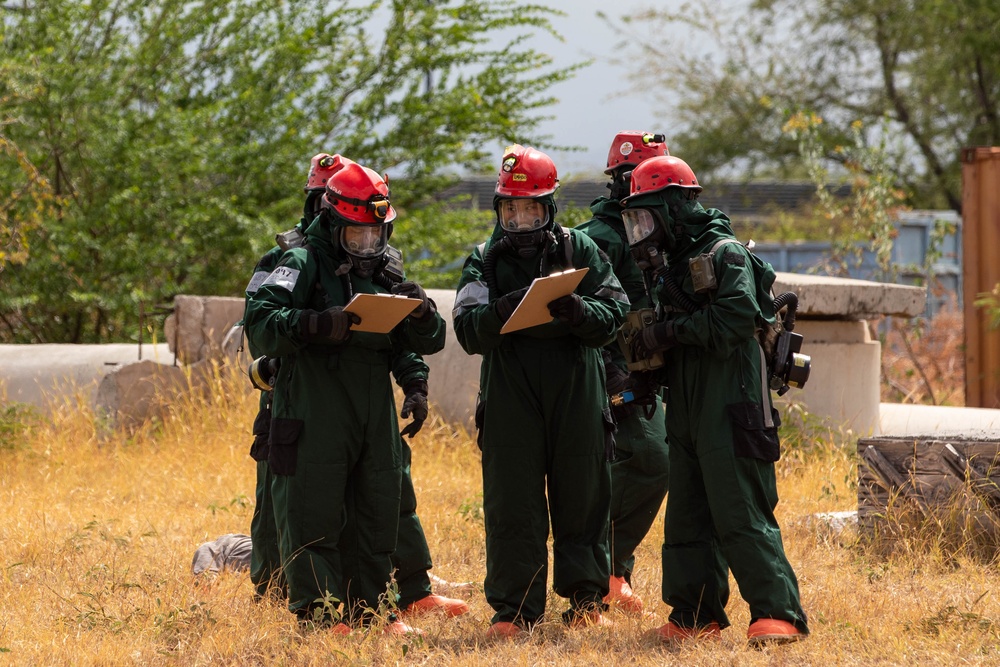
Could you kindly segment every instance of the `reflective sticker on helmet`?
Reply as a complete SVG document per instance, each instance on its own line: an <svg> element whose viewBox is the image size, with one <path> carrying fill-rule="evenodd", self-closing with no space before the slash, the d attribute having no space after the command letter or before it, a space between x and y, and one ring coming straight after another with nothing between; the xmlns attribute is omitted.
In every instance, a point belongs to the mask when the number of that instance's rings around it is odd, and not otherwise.
<svg viewBox="0 0 1000 667"><path fill-rule="evenodd" d="M633 150L633 144L627 141L622 143L620 147L620 153L624 156L628 156Z"/></svg>
<svg viewBox="0 0 1000 667"><path fill-rule="evenodd" d="M291 292L294 288L300 273L299 269L293 269L281 266L272 271L261 284L260 287L267 285L275 285L286 289Z"/></svg>
<svg viewBox="0 0 1000 667"><path fill-rule="evenodd" d="M265 271L256 271L253 275L245 290L246 294L254 294L259 288L263 282L270 274Z"/></svg>
<svg viewBox="0 0 1000 667"><path fill-rule="evenodd" d="M526 182L528 179L527 175L522 173L516 173L512 175L512 180L516 182Z"/></svg>

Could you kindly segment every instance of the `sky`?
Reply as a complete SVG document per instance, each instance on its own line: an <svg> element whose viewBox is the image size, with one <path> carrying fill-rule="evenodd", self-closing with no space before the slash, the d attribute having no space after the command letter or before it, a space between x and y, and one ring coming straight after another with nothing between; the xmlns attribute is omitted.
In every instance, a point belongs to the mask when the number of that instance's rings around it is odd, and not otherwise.
<svg viewBox="0 0 1000 667"><path fill-rule="evenodd" d="M572 79L554 86L550 91L560 102L544 112L556 118L543 123L540 129L556 145L580 145L586 150L579 152L547 151L555 162L561 178L596 174L602 178L610 145L615 134L623 129L665 133L670 144L671 111L656 102L651 92L638 89L628 80L628 67L610 62L617 55L613 49L621 40L598 15L600 11L616 24L621 17L652 6L669 4L672 9L679 9L683 3L669 0L540 0L539 4L564 11L567 15L556 20L557 28L566 40L561 43L546 36L536 37L530 46L553 57L555 67L564 67L591 59L595 62L581 71ZM661 32L662 42L676 41L680 44L685 39L684 28L667 26ZM730 12L747 0L715 0L710 4L719 11Z"/></svg>
<svg viewBox="0 0 1000 667"><path fill-rule="evenodd" d="M545 112L556 117L540 125L541 133L551 136L551 142L560 145L579 145L586 149L582 152L547 151L556 163L560 176L602 174L611 142L617 132L623 130L665 131L665 110L657 109L651 95L631 90L626 67L609 62L615 55L613 48L620 39L597 14L602 11L612 20L650 4L631 0L550 0L546 5L566 12L567 16L559 20L558 29L566 41L561 43L550 38L536 40L532 46L551 55L557 68L591 59L595 61L570 80L554 86L550 91L560 102Z"/></svg>

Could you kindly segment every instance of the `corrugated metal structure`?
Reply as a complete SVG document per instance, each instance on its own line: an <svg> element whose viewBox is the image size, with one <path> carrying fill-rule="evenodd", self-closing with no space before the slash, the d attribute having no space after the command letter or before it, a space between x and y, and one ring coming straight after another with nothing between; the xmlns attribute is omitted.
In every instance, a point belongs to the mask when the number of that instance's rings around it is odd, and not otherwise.
<svg viewBox="0 0 1000 667"><path fill-rule="evenodd" d="M898 234L893 247L893 261L897 274L896 283L929 287L926 314L930 318L944 307L961 308L963 303L962 292L962 231L961 218L953 211L914 210L900 213L896 220ZM759 242L755 244L754 252L770 263L779 272L829 274L830 243L821 241L780 243ZM848 277L873 281L879 272L874 252L866 248L862 250L861 263L848 265Z"/></svg>
<svg viewBox="0 0 1000 667"><path fill-rule="evenodd" d="M990 330L986 312L973 306L978 294L991 291L1000 281L1000 147L963 148L962 161L964 237L964 312L966 347L966 405L970 407L1000 408L1000 330Z"/></svg>

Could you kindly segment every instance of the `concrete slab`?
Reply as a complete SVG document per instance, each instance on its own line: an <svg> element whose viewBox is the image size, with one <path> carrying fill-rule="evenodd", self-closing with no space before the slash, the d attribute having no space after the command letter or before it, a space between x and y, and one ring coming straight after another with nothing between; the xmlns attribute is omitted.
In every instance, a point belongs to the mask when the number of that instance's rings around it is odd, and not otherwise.
<svg viewBox="0 0 1000 667"><path fill-rule="evenodd" d="M788 291L796 292L799 300L797 314L803 318L850 320L870 319L882 315L913 317L924 314L926 303L926 288L843 278L786 273L778 273L773 289L775 295Z"/></svg>
<svg viewBox="0 0 1000 667"><path fill-rule="evenodd" d="M82 345L55 344L34 344L30 345L0 345L0 403L24 402L46 410L52 402L75 390L84 390L92 403L95 399L99 381L106 375L124 365L140 360L140 346L133 344ZM142 345L141 359L172 366L174 358L166 343Z"/></svg>
<svg viewBox="0 0 1000 667"><path fill-rule="evenodd" d="M880 427L882 436L959 437L973 439L996 438L1000 437L1000 409L991 409L887 403L880 403Z"/></svg>

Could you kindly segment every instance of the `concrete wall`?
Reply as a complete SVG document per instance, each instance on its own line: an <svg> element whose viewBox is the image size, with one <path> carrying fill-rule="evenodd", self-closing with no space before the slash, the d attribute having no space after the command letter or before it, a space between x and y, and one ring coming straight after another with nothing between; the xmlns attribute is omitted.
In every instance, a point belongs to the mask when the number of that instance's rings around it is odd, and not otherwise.
<svg viewBox="0 0 1000 667"><path fill-rule="evenodd" d="M804 404L809 413L862 435L882 433L880 426L880 343L870 338L865 319L881 314L912 316L923 313L925 292L922 288L792 274L779 274L774 292L793 290L799 295L799 318L795 329L805 337L802 353L812 356L811 377L803 390L792 389L785 398ZM152 399L152 393L169 394L186 390L179 369L165 372L148 363L126 371L126 362L137 361L138 346L31 346L0 346L0 364L8 389L8 399L40 404L42 393L58 391L60 377L69 376L77 385L89 383L92 398L106 411L126 422L141 419L145 410L155 411L163 405ZM172 365L172 349L178 350L178 359L193 369L213 359L232 359L223 354L223 339L243 313L242 299L180 296L175 301L175 313L168 320L165 334L171 346L145 346L144 358ZM466 355L454 335L451 316L455 295L454 290L427 290L448 324L446 347L441 353L425 357L430 369L430 400L444 419L471 428L479 382L481 357ZM101 393L96 390L99 383L106 385ZM248 358L236 362L245 367Z"/></svg>
<svg viewBox="0 0 1000 667"><path fill-rule="evenodd" d="M473 423L474 412L479 383L481 360L481 355L468 355L461 347L455 335L452 319L452 311L456 294L455 290L427 290L429 296L434 300L440 313L447 323L448 327L445 349L438 354L426 356L425 360L430 368L429 387L429 398L446 420L464 425L471 430Z"/></svg>
<svg viewBox="0 0 1000 667"><path fill-rule="evenodd" d="M173 365L174 357L167 344L147 345L140 346L132 344L86 345L39 344L35 345L0 345L0 397L4 394L6 402L28 403L43 409L51 408L53 402L63 402L67 395L79 391L92 403L96 400L99 384L105 376L126 365L142 360L158 364Z"/></svg>

